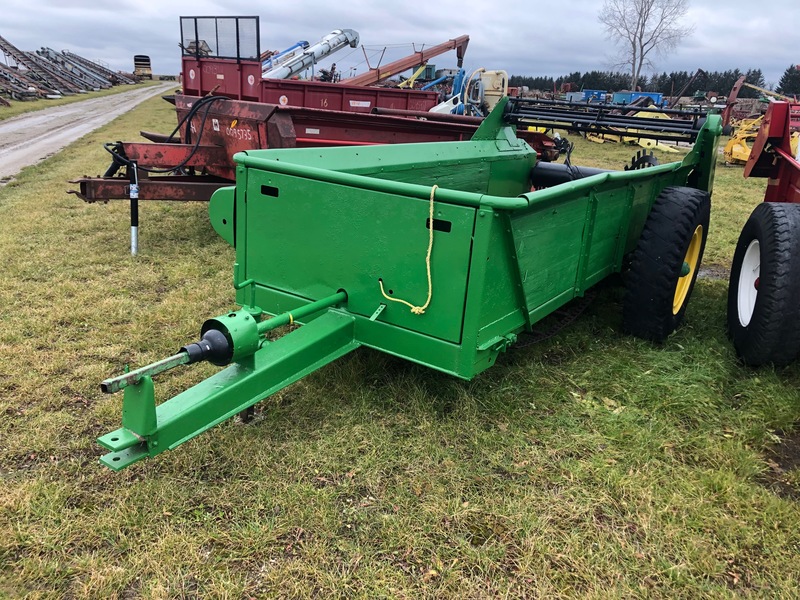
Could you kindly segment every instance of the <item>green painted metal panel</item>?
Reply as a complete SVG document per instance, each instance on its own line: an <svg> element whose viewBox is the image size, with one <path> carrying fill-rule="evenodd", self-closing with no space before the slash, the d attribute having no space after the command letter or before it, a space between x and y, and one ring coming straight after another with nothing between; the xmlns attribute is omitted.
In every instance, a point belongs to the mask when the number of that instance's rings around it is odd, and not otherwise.
<svg viewBox="0 0 800 600"><path fill-rule="evenodd" d="M611 273L619 270L618 259L619 254L618 247L625 242L625 234L630 224L628 220L629 214L629 204L632 191L627 185L595 193L591 198L595 206L592 228L591 242L583 274L579 282L581 289L584 290Z"/></svg>
<svg viewBox="0 0 800 600"><path fill-rule="evenodd" d="M489 232L487 245L480 253L476 247L474 254L474 262L482 261L486 263L485 282L482 289L478 327L477 345L482 345L496 336L523 329L527 321L523 302L524 294L517 266L510 219L508 214L496 211L479 211L485 215L477 219L478 227L488 227Z"/></svg>
<svg viewBox="0 0 800 600"><path fill-rule="evenodd" d="M348 292L350 313L371 316L382 302L387 304L379 320L454 342L460 341L475 209L435 202L434 240L431 262L433 288L431 302L424 315L413 315L408 306L385 299L381 294L379 279L390 297L405 299L415 305L423 305L429 293L425 261L429 237L429 202L420 199L367 190L355 190L349 187L252 169L249 173L247 208L246 278L304 298L320 298L343 288Z"/></svg>
<svg viewBox="0 0 800 600"><path fill-rule="evenodd" d="M556 205L540 207L525 211L519 211L511 216L511 221L520 279L522 283L527 310L530 312L551 299L575 287L578 266L583 245L583 237L588 198L583 195L564 199Z"/></svg>
<svg viewBox="0 0 800 600"><path fill-rule="evenodd" d="M365 176L372 178L429 186L436 184L444 189L502 196L515 196L528 191L527 173L535 163L536 154L524 141L514 138L514 144L509 144L507 153L499 153L495 143L491 141L481 143L467 142L452 142L355 147L286 149L254 150L235 155L237 160L258 159L301 165L307 171L314 169Z"/></svg>
<svg viewBox="0 0 800 600"><path fill-rule="evenodd" d="M233 247L235 242L234 222L235 186L221 188L214 193L209 204L209 218L212 225L216 232L229 244Z"/></svg>
<svg viewBox="0 0 800 600"><path fill-rule="evenodd" d="M461 368L461 361L466 349L461 345L434 338L426 334L398 327L386 322L372 321L363 317L356 317L356 337L363 346L405 359L418 364L436 369L445 373L469 380L475 373L471 370Z"/></svg>

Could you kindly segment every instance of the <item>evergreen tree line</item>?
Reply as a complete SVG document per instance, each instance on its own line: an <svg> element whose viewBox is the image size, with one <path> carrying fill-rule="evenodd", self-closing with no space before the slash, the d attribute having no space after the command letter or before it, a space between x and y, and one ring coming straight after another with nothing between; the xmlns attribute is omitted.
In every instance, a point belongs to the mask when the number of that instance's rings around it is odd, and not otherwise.
<svg viewBox="0 0 800 600"><path fill-rule="evenodd" d="M584 89L615 91L628 90L630 83L630 74L610 71L592 71L584 73L578 71L556 78L544 76L511 76L509 84L516 87L523 86L544 91L560 91L563 84L571 84L573 91ZM734 69L723 71L706 71L699 73L682 94L691 95L696 91L714 91L724 97L728 95L737 79L745 74L747 83L766 89L766 83L761 69L749 69L745 71ZM649 76L641 75L639 85L642 91L659 92L667 96L677 94L695 74L687 71L676 71ZM776 91L785 94L800 94L800 69L791 64L782 77ZM761 96L757 90L743 86L739 93L739 98L755 98Z"/></svg>

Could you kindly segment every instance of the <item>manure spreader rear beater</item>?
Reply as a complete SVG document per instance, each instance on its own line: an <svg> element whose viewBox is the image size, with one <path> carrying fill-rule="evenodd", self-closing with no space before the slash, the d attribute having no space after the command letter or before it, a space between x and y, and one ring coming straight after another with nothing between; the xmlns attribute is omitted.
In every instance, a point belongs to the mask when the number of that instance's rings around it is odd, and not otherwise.
<svg viewBox="0 0 800 600"><path fill-rule="evenodd" d="M467 380L492 366L499 355L539 321L608 276L625 270L627 291L623 306L623 327L628 333L662 342L681 322L698 272L707 235L720 117L710 115L698 133L693 147L680 162L614 172L538 161L535 150L514 135L508 99L502 100L469 141L353 147L255 150L235 154L236 184L214 192L208 209L214 229L235 248L234 283L238 308L203 323L199 341L184 346L172 357L104 381L100 386L107 394L123 390L122 427L97 439L109 452L100 461L115 471L179 445L342 356L362 346L386 352ZM153 375L202 360L227 368L172 398L156 404ZM272 329L299 324L277 340L267 335Z"/></svg>

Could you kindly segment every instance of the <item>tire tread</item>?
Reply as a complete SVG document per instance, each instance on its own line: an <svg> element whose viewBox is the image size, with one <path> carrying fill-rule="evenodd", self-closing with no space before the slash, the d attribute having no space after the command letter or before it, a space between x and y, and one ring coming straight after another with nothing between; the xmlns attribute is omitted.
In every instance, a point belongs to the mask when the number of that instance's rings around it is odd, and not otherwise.
<svg viewBox="0 0 800 600"><path fill-rule="evenodd" d="M681 322L699 270L708 232L710 209L710 198L708 192L686 187L667 187L658 196L649 214L633 255L626 283L626 292L623 304L623 331L650 341L663 342ZM696 226L703 225L703 235L697 267L684 302L675 315L672 309L675 290L681 266Z"/></svg>
<svg viewBox="0 0 800 600"><path fill-rule="evenodd" d="M785 203L764 202L755 208L742 230L735 251L729 280L728 301L728 331L738 355L749 366L759 366L771 363L777 366L783 366L795 360L800 352L800 205ZM754 239L758 239L761 247L759 289L752 317L748 326L741 326L738 315L738 288L741 266L747 248Z"/></svg>

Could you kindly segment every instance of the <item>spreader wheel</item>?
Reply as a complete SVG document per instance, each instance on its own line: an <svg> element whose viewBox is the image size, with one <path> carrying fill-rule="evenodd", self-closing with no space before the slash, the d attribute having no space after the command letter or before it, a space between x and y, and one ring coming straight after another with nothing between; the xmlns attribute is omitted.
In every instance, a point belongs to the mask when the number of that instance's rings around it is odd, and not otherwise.
<svg viewBox="0 0 800 600"><path fill-rule="evenodd" d="M623 328L627 333L656 342L662 342L674 331L683 319L701 262L708 232L710 213L710 198L708 192L686 187L670 187L663 190L654 203L634 252L626 283L626 293L623 305Z"/></svg>
<svg viewBox="0 0 800 600"><path fill-rule="evenodd" d="M784 203L765 203L756 207L741 232L734 255L729 282L727 319L728 331L738 355L747 365L758 366L770 363L781 366L793 361L800 352L800 205Z"/></svg>

